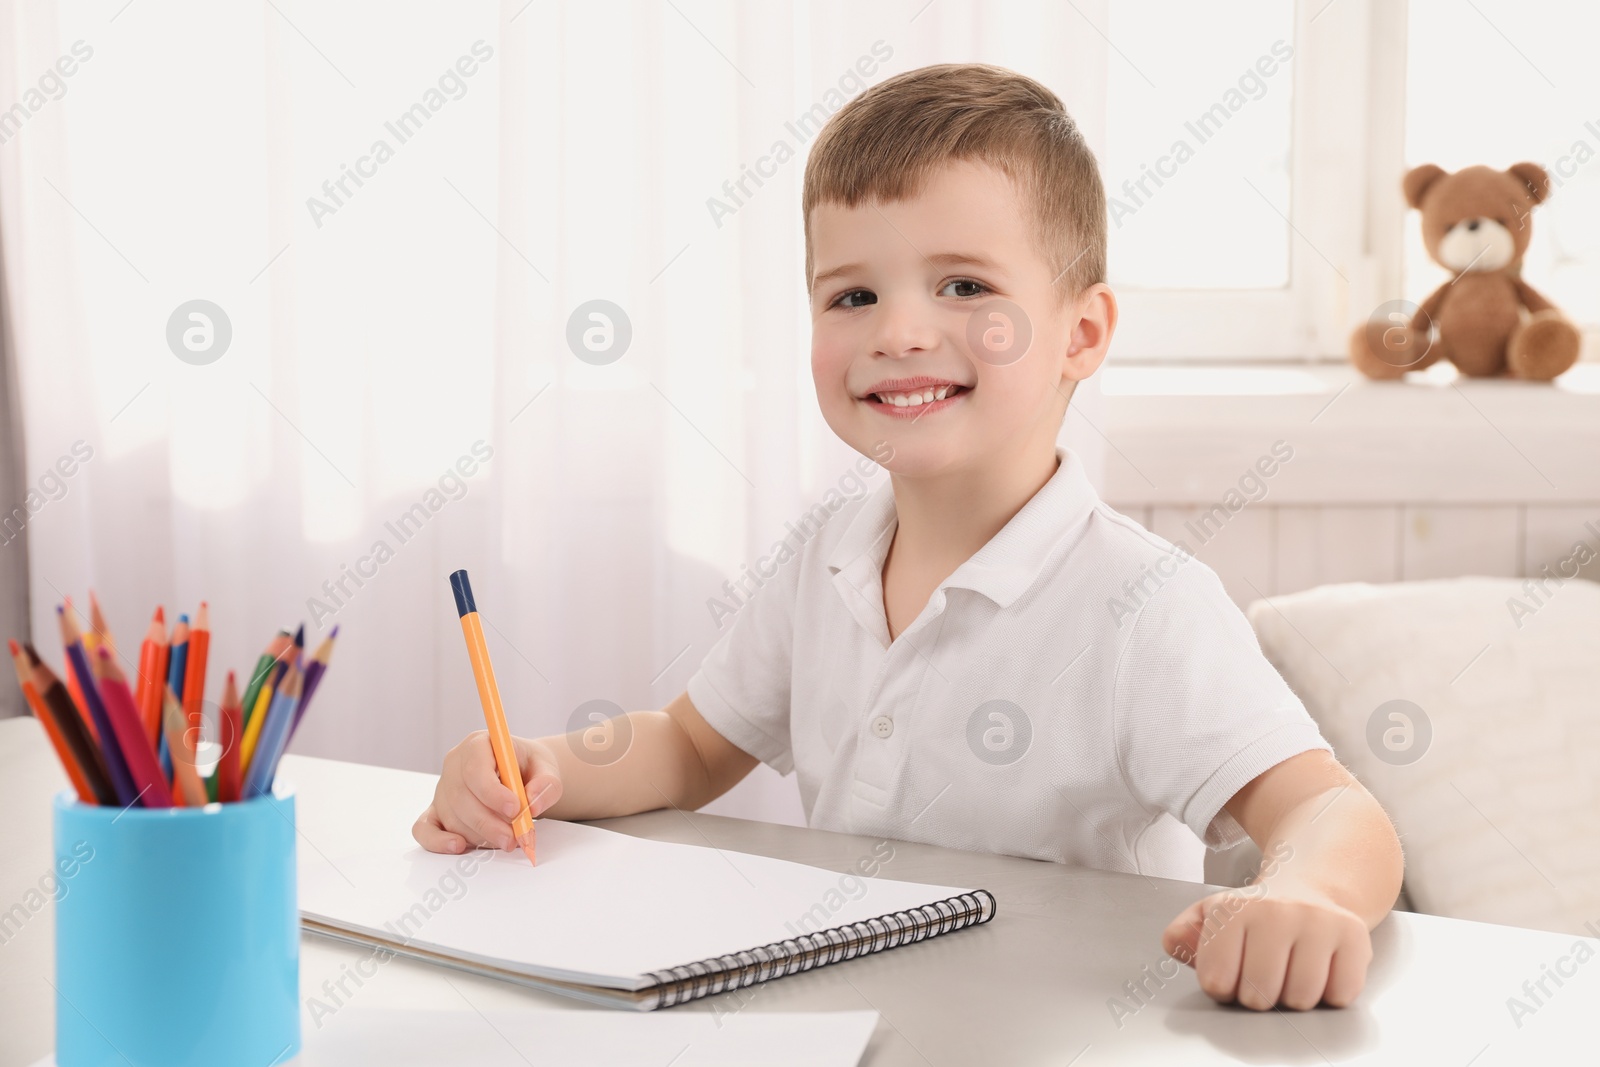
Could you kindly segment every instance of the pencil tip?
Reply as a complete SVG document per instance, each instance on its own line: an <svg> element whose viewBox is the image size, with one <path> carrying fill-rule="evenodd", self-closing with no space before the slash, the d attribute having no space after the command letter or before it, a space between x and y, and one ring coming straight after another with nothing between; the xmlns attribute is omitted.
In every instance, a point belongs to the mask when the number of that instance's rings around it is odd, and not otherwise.
<svg viewBox="0 0 1600 1067"><path fill-rule="evenodd" d="M159 604L155 609L153 617L153 621L164 624L164 608Z"/></svg>
<svg viewBox="0 0 1600 1067"><path fill-rule="evenodd" d="M329 635L329 639L337 638L340 629L339 625L335 624L330 631Z"/></svg>
<svg viewBox="0 0 1600 1067"><path fill-rule="evenodd" d="M189 621L189 616L185 613L179 615L178 620L179 623L187 624Z"/></svg>
<svg viewBox="0 0 1600 1067"><path fill-rule="evenodd" d="M304 623L300 623L294 634L293 643L298 647L303 647L304 643Z"/></svg>
<svg viewBox="0 0 1600 1067"><path fill-rule="evenodd" d="M18 643L15 639L8 639L8 647L11 654L14 657L20 654L21 649Z"/></svg>

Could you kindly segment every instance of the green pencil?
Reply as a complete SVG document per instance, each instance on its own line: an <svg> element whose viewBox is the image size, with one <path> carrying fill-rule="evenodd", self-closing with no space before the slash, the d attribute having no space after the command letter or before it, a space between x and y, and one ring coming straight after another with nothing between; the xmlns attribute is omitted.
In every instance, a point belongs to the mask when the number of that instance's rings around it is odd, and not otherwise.
<svg viewBox="0 0 1600 1067"><path fill-rule="evenodd" d="M271 676L271 668L288 649L292 643L292 638L288 631L280 630L261 655L251 674L242 702L243 713L241 729L247 728L261 688ZM225 739L226 744L236 744L242 742L242 734L240 738Z"/></svg>

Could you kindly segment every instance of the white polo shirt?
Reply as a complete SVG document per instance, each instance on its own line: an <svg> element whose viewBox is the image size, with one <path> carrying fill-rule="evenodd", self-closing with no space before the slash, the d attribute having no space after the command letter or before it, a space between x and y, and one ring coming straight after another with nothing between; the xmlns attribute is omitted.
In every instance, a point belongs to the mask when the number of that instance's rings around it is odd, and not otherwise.
<svg viewBox="0 0 1600 1067"><path fill-rule="evenodd" d="M880 574L898 520L890 481L813 526L793 528L787 542L796 553L743 605L686 687L700 715L735 745L785 774L795 770L809 826L1201 882L1205 846L1229 847L1245 835L1223 806L1241 787L1275 764L1308 749L1330 749L1302 704L1262 654L1249 624L1209 567L1102 503L1074 454L1058 445L1058 470L998 534L939 585L918 617L890 642Z"/></svg>

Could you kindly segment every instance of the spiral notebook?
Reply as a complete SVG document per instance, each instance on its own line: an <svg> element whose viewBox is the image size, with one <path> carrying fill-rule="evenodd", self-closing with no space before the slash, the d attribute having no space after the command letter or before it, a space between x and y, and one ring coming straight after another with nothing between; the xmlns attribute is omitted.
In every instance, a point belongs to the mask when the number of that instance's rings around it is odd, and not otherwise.
<svg viewBox="0 0 1600 1067"><path fill-rule="evenodd" d="M305 931L372 947L382 960L393 953L599 1003L648 1011L900 946L986 922L996 914L996 901L988 891L899 881L844 873L751 854L643 839L583 824L540 820L537 867L520 854L482 850L458 857L395 845L328 855L301 851L300 910ZM857 870L875 870L875 854L867 854Z"/></svg>

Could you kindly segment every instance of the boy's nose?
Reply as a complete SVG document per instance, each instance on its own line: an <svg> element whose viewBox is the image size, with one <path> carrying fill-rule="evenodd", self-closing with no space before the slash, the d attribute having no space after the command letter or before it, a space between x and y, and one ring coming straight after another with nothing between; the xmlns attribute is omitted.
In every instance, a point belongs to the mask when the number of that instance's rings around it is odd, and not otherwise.
<svg viewBox="0 0 1600 1067"><path fill-rule="evenodd" d="M886 306L880 303L881 309L878 326L872 338L876 354L897 358L918 352L926 351L937 344L937 333L926 314L915 309L902 306Z"/></svg>

